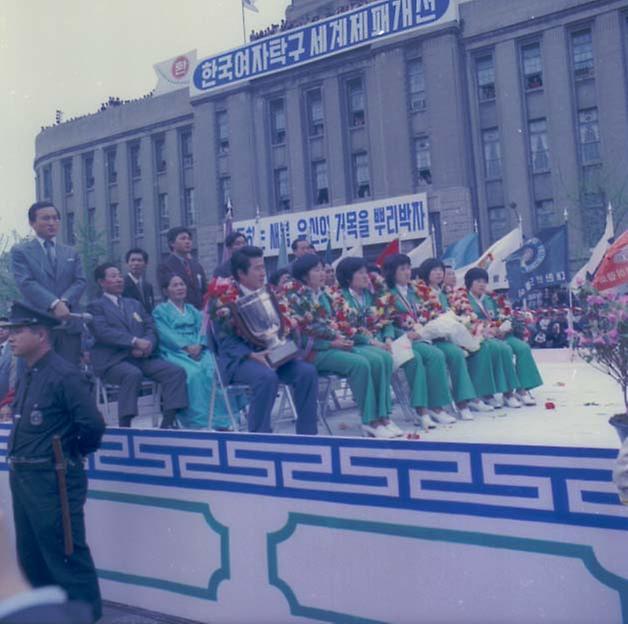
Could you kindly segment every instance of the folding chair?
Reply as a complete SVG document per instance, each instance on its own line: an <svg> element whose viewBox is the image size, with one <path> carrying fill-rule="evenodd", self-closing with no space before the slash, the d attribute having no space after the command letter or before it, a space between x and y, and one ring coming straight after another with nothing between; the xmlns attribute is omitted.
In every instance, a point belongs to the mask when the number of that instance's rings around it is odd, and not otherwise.
<svg viewBox="0 0 628 624"><path fill-rule="evenodd" d="M119 390L119 386L104 382L101 378L97 377L95 386L96 392L97 407L103 414L106 424L113 426L117 425L113 416L111 403L116 402ZM153 427L158 427L159 423L159 416L161 412L161 386L156 382L146 379L144 379L140 387L140 393L138 400L143 396L151 395L152 399L151 403L152 413L152 423ZM115 394L116 398L112 398Z"/></svg>

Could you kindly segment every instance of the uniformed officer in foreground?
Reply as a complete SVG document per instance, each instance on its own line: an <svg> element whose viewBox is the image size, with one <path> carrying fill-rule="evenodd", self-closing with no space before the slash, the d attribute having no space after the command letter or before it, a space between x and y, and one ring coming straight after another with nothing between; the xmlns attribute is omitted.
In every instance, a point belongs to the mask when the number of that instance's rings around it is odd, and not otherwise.
<svg viewBox="0 0 628 624"><path fill-rule="evenodd" d="M81 600L91 605L94 621L101 617L101 599L95 567L86 540L83 510L87 492L87 479L82 460L86 455L98 449L105 427L86 380L78 369L54 352L51 347L51 331L60 324L56 318L21 303L13 303L9 321L0 324L10 329L9 341L14 354L25 361L27 369L17 383L16 396L12 407L14 424L8 443L8 456L18 558L26 577L35 588L50 585L59 585L66 591L70 600Z"/></svg>

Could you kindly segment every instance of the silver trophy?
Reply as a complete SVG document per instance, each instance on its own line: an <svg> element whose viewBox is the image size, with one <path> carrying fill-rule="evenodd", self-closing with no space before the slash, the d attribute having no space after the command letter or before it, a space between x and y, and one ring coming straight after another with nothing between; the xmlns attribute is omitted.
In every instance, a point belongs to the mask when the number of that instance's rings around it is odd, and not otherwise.
<svg viewBox="0 0 628 624"><path fill-rule="evenodd" d="M265 287L264 288L250 294L237 299L236 306L235 322L241 335L254 344L268 351L266 358L268 362L274 369L297 356L299 350L295 342L284 337L281 317L277 302Z"/></svg>

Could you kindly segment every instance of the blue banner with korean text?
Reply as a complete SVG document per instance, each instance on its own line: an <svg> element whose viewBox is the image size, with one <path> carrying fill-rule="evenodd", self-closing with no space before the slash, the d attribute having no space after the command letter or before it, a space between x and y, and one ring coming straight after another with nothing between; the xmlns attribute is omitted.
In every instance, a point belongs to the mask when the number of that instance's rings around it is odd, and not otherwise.
<svg viewBox="0 0 628 624"><path fill-rule="evenodd" d="M532 291L564 284L568 281L568 272L567 235L566 224L557 227L547 228L538 233L536 237L528 239L521 248L509 256L506 261L510 295L513 300L520 300Z"/></svg>
<svg viewBox="0 0 628 624"><path fill-rule="evenodd" d="M278 255L281 245L282 227L288 249L295 238L306 237L321 251L330 245L333 250L352 246L359 240L362 245L368 245L388 242L396 238L409 239L425 238L429 233L427 194L417 194L329 208L293 213L282 213L260 218L234 222L233 229L245 234L248 243L263 248L267 257Z"/></svg>
<svg viewBox="0 0 628 624"><path fill-rule="evenodd" d="M235 49L203 59L196 64L189 92L192 97L204 94L211 90L298 66L368 44L404 32L456 19L456 7L453 0L379 0L365 5L301 27L272 35Z"/></svg>

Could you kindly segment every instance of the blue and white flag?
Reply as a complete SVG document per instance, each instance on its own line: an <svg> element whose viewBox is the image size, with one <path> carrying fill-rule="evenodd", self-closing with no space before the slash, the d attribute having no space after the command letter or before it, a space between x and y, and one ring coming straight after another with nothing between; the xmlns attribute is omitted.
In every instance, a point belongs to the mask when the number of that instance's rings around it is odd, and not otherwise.
<svg viewBox="0 0 628 624"><path fill-rule="evenodd" d="M535 237L528 239L521 248L509 256L506 260L510 297L518 301L532 291L565 284L568 278L567 230L565 224L560 226L544 229Z"/></svg>
<svg viewBox="0 0 628 624"><path fill-rule="evenodd" d="M259 11L255 4L256 0L242 0L242 5L243 7L252 11L258 13Z"/></svg>
<svg viewBox="0 0 628 624"><path fill-rule="evenodd" d="M443 254L442 259L443 262L455 269L469 265L479 258L480 253L479 242L479 233L473 232L456 242L448 246Z"/></svg>

